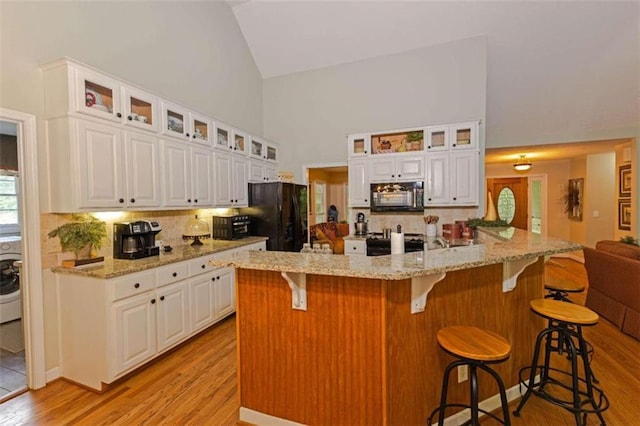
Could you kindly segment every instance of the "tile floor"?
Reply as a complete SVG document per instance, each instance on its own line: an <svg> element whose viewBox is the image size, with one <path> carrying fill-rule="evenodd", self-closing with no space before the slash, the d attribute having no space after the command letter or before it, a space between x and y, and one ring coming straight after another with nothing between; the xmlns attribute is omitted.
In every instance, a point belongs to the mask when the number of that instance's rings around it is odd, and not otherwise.
<svg viewBox="0 0 640 426"><path fill-rule="evenodd" d="M15 354L0 348L0 399L4 396L26 387L26 373L25 352L24 350Z"/></svg>

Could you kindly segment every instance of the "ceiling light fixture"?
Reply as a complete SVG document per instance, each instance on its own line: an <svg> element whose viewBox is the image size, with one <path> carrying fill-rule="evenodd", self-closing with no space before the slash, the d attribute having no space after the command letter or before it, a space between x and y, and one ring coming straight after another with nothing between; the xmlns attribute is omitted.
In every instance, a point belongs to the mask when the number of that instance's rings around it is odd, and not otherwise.
<svg viewBox="0 0 640 426"><path fill-rule="evenodd" d="M516 171L526 171L530 169L532 165L531 161L526 160L526 155L520 155L520 157L517 161L513 166Z"/></svg>

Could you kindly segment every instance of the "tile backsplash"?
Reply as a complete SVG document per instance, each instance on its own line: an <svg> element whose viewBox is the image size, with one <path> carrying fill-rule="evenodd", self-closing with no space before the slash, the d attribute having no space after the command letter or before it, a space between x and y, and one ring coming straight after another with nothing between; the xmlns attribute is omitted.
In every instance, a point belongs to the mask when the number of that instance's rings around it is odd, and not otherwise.
<svg viewBox="0 0 640 426"><path fill-rule="evenodd" d="M156 240L162 240L163 244L175 246L186 242L182 239L183 230L188 220L197 216L208 223L211 230L212 214L227 214L234 211L231 209L199 209L195 210L183 210L161 211L90 213L106 223L107 237L103 242L101 249L93 254L110 258L113 254L113 222L127 222L141 220L151 220L159 222L162 228L161 232L156 236ZM58 238L48 238L48 232L72 220L72 214L41 214L41 226L42 268L48 268L59 265L65 259L73 258L73 252L62 252Z"/></svg>
<svg viewBox="0 0 640 426"><path fill-rule="evenodd" d="M480 215L477 207L461 208L433 208L425 209L423 214L415 213L398 213L394 214L384 213L371 213L369 209L353 209L351 213L350 230L352 234L355 232L353 223L356 222L356 215L361 212L365 215L365 220L369 220L368 229L369 232L381 232L383 228L390 228L395 232L397 225L401 225L404 233L415 233L420 234L425 233L425 229L424 216L431 215L435 215L439 217L437 225L438 234L442 234L442 224L447 223L453 223L457 220L465 220L472 217L479 217Z"/></svg>

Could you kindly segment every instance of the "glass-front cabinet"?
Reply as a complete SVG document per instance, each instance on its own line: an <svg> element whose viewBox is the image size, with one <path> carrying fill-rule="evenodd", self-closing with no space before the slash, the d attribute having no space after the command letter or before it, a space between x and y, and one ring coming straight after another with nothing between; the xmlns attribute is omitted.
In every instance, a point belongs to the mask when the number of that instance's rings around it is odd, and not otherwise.
<svg viewBox="0 0 640 426"><path fill-rule="evenodd" d="M141 91L135 88L123 85L122 90L124 102L124 123L142 129L158 132L158 99L154 96Z"/></svg>
<svg viewBox="0 0 640 426"><path fill-rule="evenodd" d="M265 143L261 140L255 137L251 137L250 144L250 157L256 158L265 159L266 155Z"/></svg>
<svg viewBox="0 0 640 426"><path fill-rule="evenodd" d="M190 125L191 140L197 143L205 145L210 145L211 141L210 138L211 130L213 126L210 121L205 117L195 113L191 112L189 113L190 121L189 119Z"/></svg>
<svg viewBox="0 0 640 426"><path fill-rule="evenodd" d="M450 132L448 124L444 126L430 126L425 129L426 145L426 149L429 151L445 151L449 149L449 134Z"/></svg>
<svg viewBox="0 0 640 426"><path fill-rule="evenodd" d="M162 110L163 118L162 132L165 134L182 139L190 138L189 119L189 111L180 106L166 102L163 102Z"/></svg>
<svg viewBox="0 0 640 426"><path fill-rule="evenodd" d="M221 123L217 123L216 130L214 146L219 149L227 151L232 147L231 140L232 137L230 128Z"/></svg>
<svg viewBox="0 0 640 426"><path fill-rule="evenodd" d="M348 150L349 148L348 157L359 157L368 155L370 151L370 138L369 134L356 134L348 136Z"/></svg>
<svg viewBox="0 0 640 426"><path fill-rule="evenodd" d="M478 136L479 126L477 121L473 122L459 123L450 126L451 139L451 150L468 149L474 149L478 147Z"/></svg>
<svg viewBox="0 0 640 426"><path fill-rule="evenodd" d="M241 132L237 130L234 130L233 135L233 145L232 149L234 153L242 154L246 154L247 142L247 137Z"/></svg>
<svg viewBox="0 0 640 426"><path fill-rule="evenodd" d="M266 143L266 160L272 162L277 162L278 160L278 147L275 145L271 143Z"/></svg>
<svg viewBox="0 0 640 426"><path fill-rule="evenodd" d="M76 107L77 111L116 122L121 122L123 114L120 99L120 84L116 81L90 70L78 69L76 73L76 92L77 96L76 103Z"/></svg>

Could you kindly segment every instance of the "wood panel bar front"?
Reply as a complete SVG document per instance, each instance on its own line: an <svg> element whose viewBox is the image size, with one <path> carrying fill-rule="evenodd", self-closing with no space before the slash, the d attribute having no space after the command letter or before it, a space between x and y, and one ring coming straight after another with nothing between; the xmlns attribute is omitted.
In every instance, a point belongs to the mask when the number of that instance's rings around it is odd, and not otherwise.
<svg viewBox="0 0 640 426"><path fill-rule="evenodd" d="M474 325L501 334L512 344L512 356L505 362L494 366L509 388L517 384L519 369L529 363L536 335L543 327L543 321L529 311L529 300L543 297L543 258L527 267L518 278L516 289L505 293L502 289L502 263L449 272L429 293L425 312L411 314L411 280L386 280L307 274L307 311L291 309L291 290L279 272L238 268L237 284L238 370L241 407L271 416L309 425L343 424L356 425L424 425L430 412L438 405L443 371L452 358L437 347L436 334L440 328L452 325ZM452 400L469 401L469 382L451 381L450 394ZM480 400L485 399L498 393L493 382L480 377Z"/></svg>

